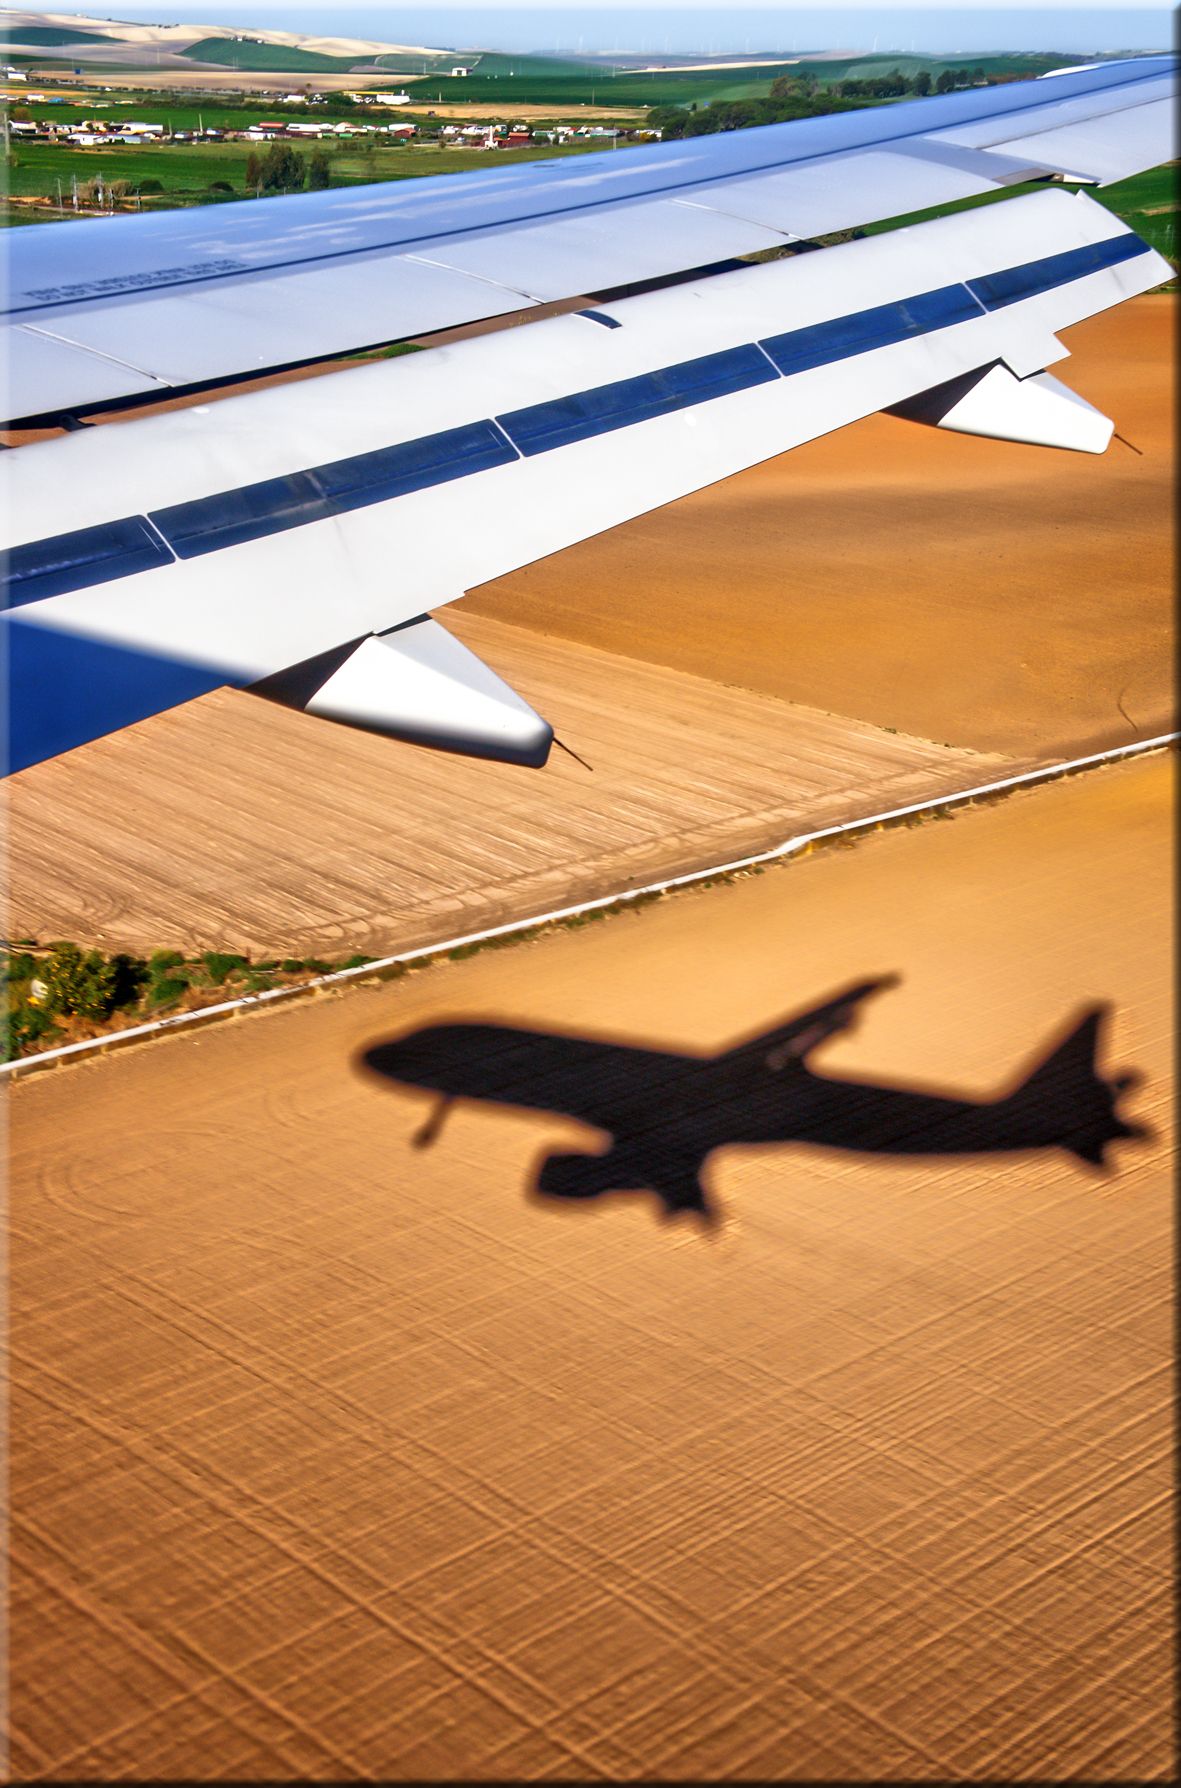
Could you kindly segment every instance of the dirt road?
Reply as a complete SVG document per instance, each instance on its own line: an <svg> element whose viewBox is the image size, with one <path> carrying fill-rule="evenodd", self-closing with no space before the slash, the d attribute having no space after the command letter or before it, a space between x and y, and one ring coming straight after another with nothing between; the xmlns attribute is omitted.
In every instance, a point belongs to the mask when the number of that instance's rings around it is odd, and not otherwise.
<svg viewBox="0 0 1181 1788"><path fill-rule="evenodd" d="M1155 756L530 945L21 1083L13 1096L12 1262L13 1772L21 1778L514 1779L1163 1779L1172 1772L1170 1087L1171 761ZM428 1097L361 1069L359 1052L443 1022L496 1022L708 1056L869 975L903 979L867 1004L862 1028L817 1050L815 1072L983 1099L1009 1086L1091 1001L1112 1005L1098 1065L1147 1076L1122 1102L1156 1137L1117 1143L1106 1179L1064 1151L920 1159L801 1146L719 1149L705 1169L725 1218L717 1234L658 1219L648 1194L562 1204L529 1193L546 1154L604 1146L604 1136L558 1115L463 1103L427 1147ZM1068 1140L1077 1103L1069 1085L1048 1114ZM501 1086L544 1105L552 1092L516 1075ZM652 1135L679 1118L654 1096Z"/></svg>

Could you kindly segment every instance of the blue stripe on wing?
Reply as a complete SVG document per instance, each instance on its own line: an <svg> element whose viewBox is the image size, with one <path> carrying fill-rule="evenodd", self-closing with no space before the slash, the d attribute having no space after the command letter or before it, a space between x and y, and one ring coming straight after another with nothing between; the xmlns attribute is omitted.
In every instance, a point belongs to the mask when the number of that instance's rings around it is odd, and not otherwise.
<svg viewBox="0 0 1181 1788"><path fill-rule="evenodd" d="M172 562L170 551L182 560L261 538L513 462L516 452L529 457L757 386L781 374L787 377L946 328L1152 251L1133 233L1124 235L763 339L412 440L132 517L15 547L9 554L9 576L0 607L11 607L103 583Z"/></svg>

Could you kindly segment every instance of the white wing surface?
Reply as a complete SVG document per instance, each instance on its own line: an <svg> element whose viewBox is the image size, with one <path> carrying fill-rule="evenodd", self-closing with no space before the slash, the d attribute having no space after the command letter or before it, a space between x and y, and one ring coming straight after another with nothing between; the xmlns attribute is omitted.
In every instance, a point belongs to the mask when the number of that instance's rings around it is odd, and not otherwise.
<svg viewBox="0 0 1181 1788"><path fill-rule="evenodd" d="M1099 451L1111 426L1043 371L1067 355L1054 332L1169 277L1169 265L1093 199L1051 190L834 248L729 272L410 356L66 436L5 454L0 462L11 532L7 627L12 696L11 768L18 769L220 684L264 685L262 692L360 726L519 762L542 763L552 735L543 721L425 617L467 589L875 411L905 405L939 425Z"/></svg>
<svg viewBox="0 0 1181 1788"><path fill-rule="evenodd" d="M75 223L4 232L7 420L48 416L276 368L666 275L1056 174L1101 184L1171 157L1175 60L1148 56L1057 76L780 125L472 173L94 222L80 245Z"/></svg>

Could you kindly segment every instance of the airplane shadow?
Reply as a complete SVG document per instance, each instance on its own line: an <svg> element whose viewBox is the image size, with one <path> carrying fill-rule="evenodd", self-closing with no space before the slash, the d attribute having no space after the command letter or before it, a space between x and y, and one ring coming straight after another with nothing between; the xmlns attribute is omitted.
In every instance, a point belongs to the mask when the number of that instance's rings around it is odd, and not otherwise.
<svg viewBox="0 0 1181 1788"><path fill-rule="evenodd" d="M540 1162L530 1196L588 1201L623 1192L654 1193L662 1216L690 1213L708 1226L718 1215L701 1179L711 1152L730 1144L799 1144L879 1156L947 1156L1057 1149L1097 1169L1108 1167L1107 1150L1115 1140L1148 1138L1150 1130L1119 1115L1119 1100L1141 1077L1131 1071L1104 1078L1095 1063L1109 1005L1096 1003L1075 1014L1050 1046L1010 1086L991 1099L949 1097L910 1086L831 1076L812 1070L807 1059L823 1041L854 1026L865 999L896 983L896 976L855 982L823 1003L709 1057L649 1049L603 1039L483 1023L430 1026L365 1048L358 1059L363 1070L404 1087L436 1093L437 1107L411 1139L418 1148L435 1143L454 1100L478 1100L580 1120L610 1134L603 1152L551 1153Z"/></svg>

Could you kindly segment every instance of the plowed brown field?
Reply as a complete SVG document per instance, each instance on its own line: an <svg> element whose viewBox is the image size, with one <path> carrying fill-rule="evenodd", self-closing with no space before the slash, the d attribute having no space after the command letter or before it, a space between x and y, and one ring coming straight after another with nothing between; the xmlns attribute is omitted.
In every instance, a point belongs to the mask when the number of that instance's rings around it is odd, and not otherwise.
<svg viewBox="0 0 1181 1788"><path fill-rule="evenodd" d="M567 935L29 1080L15 1088L12 1204L12 1770L19 1779L1140 1780L1172 1778L1170 1079L1171 760L1155 757L1033 792ZM1009 1086L1091 1001L1110 1005L1098 1066L1147 1076L1121 1102L1156 1134L1116 1143L1108 1178L1062 1150L906 1159L860 1130L863 1152L789 1144L720 1148L705 1166L721 1229L660 1221L642 1193L562 1206L529 1193L544 1154L604 1146L545 1084L509 1072L501 1093L554 1111L462 1103L430 1148L421 1130L428 1098L361 1069L359 1051L458 1018L708 1056L861 978L890 972L903 981L867 1007L863 1028L818 1050L817 1074L986 1099ZM690 1105L639 1099L649 1142L710 1111L723 1089L705 1075ZM1070 1139L1076 1106L1069 1085L1047 1115L1047 1139ZM893 1139L922 1149L921 1124Z"/></svg>

